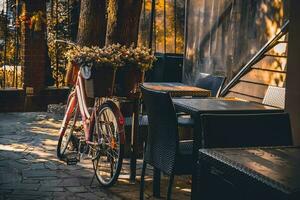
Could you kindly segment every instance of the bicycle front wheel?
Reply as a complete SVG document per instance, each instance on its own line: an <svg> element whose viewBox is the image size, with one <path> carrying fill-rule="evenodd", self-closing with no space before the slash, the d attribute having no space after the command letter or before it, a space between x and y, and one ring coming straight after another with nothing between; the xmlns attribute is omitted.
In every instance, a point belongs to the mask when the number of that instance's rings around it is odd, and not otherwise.
<svg viewBox="0 0 300 200"><path fill-rule="evenodd" d="M95 125L96 129L93 139L98 145L93 161L93 165L96 177L100 184L105 187L109 187L113 185L116 181L119 175L121 170L124 151L124 145L121 140L120 125L120 111L108 103L104 103L99 107L96 117L96 123Z"/></svg>

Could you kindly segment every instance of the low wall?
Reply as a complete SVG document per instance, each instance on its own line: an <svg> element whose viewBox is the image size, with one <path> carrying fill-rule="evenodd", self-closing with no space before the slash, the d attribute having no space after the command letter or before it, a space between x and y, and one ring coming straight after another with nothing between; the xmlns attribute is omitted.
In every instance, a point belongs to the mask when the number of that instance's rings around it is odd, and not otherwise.
<svg viewBox="0 0 300 200"><path fill-rule="evenodd" d="M49 88L51 87L44 89L39 95L27 96L26 95L24 90L20 89L10 89L0 90L0 112L21 112L46 111L47 109L47 105L50 104L55 104L62 103L66 102L69 91L69 89L67 88Z"/></svg>

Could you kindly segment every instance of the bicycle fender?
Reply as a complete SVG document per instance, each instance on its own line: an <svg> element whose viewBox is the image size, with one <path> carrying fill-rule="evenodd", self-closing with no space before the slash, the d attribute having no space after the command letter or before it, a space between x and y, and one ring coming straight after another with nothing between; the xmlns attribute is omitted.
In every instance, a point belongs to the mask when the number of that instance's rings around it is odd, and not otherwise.
<svg viewBox="0 0 300 200"><path fill-rule="evenodd" d="M125 120L118 106L113 101L109 100L104 103L105 104L107 104L112 108L113 112L117 115L118 121L118 132L120 135L120 140L121 144L125 144L125 130L124 126L125 124Z"/></svg>

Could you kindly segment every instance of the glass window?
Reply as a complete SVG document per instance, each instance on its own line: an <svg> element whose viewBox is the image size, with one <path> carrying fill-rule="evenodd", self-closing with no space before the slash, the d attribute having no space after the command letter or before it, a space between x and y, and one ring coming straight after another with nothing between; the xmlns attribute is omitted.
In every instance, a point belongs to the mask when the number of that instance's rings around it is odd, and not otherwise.
<svg viewBox="0 0 300 200"><path fill-rule="evenodd" d="M185 9L185 0L144 0L140 23L139 40L139 44L142 45L148 46L150 45L155 52L164 53L177 53L182 54L184 50L184 31ZM152 14L153 16L152 37L151 34L151 18ZM153 4L154 6L153 10L152 8ZM151 43L149 42L151 39Z"/></svg>
<svg viewBox="0 0 300 200"><path fill-rule="evenodd" d="M183 81L192 84L197 78L197 74L202 72L206 73L226 75L228 81L262 48L265 43L273 37L287 19L288 13L288 1L280 0L259 0L255 1L239 0L234 1L228 0L220 0L216 1L206 0L188 0L187 7L187 23L186 46L186 51L184 61L184 70Z"/></svg>

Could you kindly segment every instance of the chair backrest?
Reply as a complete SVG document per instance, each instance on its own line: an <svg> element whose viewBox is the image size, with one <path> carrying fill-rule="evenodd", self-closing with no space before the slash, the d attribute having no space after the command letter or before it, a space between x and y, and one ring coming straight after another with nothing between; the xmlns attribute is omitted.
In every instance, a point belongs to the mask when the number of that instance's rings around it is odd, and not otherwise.
<svg viewBox="0 0 300 200"><path fill-rule="evenodd" d="M265 113L263 114L205 114L201 115L202 134L203 138L204 148L248 147L265 146L277 146L292 145L292 138L289 115L286 113L273 113L269 114Z"/></svg>
<svg viewBox="0 0 300 200"><path fill-rule="evenodd" d="M218 97L222 87L223 87L224 83L226 78L223 76L216 76L208 74L202 73L201 72L195 82L195 86L210 90L211 92L211 96L214 97Z"/></svg>
<svg viewBox="0 0 300 200"><path fill-rule="evenodd" d="M141 85L142 96L143 96L144 103L147 109L149 128L146 146L146 151L144 157L147 163L148 163L168 174L170 174L174 168L175 162L176 153L178 152L178 142L179 144L177 125L178 127L177 120L175 109L171 98L169 93L164 92L160 92L147 89Z"/></svg>
<svg viewBox="0 0 300 200"><path fill-rule="evenodd" d="M269 86L266 92L262 103L271 106L278 107L284 109L285 105L285 88L277 87L273 86Z"/></svg>

